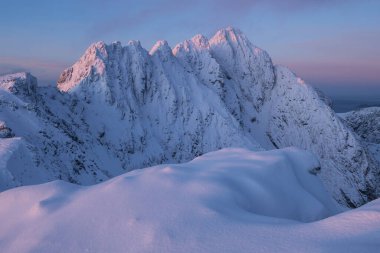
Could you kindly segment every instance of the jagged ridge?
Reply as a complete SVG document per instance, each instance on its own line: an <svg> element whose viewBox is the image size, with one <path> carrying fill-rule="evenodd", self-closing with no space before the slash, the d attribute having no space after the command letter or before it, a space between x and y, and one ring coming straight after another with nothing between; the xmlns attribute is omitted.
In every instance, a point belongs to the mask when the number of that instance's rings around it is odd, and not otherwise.
<svg viewBox="0 0 380 253"><path fill-rule="evenodd" d="M34 157L34 164L42 176L34 178L34 183L58 178L82 184L90 184L104 180L129 170L166 162L182 162L204 153L224 147L244 147L252 149L268 149L285 147L291 145L312 151L320 158L322 168L321 177L328 189L339 202L352 206L358 206L370 200L379 185L375 178L378 168L370 164L369 154L351 132L319 97L318 93L286 68L274 65L266 52L254 46L240 30L229 27L219 31L209 40L202 35L198 35L178 45L172 51L166 41L159 41L149 52L142 48L139 42L131 41L124 47L119 41L108 45L102 42L92 44L78 62L63 72L58 82L58 91L53 88L38 88L33 94L37 99L32 101L11 91L6 91L8 98L17 96L25 102L17 108L11 106L2 108L0 114L1 118L16 136L22 136ZM19 185L27 183L23 174L13 174ZM34 128L26 127L25 118L35 123Z"/></svg>

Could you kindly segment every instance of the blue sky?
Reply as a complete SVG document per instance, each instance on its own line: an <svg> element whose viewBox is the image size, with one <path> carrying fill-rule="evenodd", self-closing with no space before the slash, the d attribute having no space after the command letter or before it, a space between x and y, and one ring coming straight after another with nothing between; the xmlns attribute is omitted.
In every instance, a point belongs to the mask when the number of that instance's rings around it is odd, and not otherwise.
<svg viewBox="0 0 380 253"><path fill-rule="evenodd" d="M380 1L372 0L254 0L206 0L176 1L172 0L154 1L147 0L133 1L112 0L108 1L94 0L74 0L56 1L52 0L10 1L1 0L0 29L0 74L18 71L29 71L36 75L42 84L53 84L63 69L73 64L91 43L101 40L110 42L118 40L125 44L132 39L140 40L143 46L148 49L159 39L166 39L172 47L176 44L199 33L209 37L218 29L231 25L241 29L254 44L268 51L275 63L287 65L308 82L317 86L343 93L348 90L342 88L378 90L380 95Z"/></svg>

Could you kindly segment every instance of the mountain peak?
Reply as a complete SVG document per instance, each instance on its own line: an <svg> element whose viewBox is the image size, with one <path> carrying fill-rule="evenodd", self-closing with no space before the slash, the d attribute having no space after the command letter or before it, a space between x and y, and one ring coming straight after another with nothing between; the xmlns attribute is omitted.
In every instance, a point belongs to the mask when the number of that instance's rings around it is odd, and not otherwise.
<svg viewBox="0 0 380 253"><path fill-rule="evenodd" d="M208 38L200 34L197 34L189 40L186 40L181 43L177 44L172 51L173 53L173 55L177 56L180 51L183 50L188 52L189 51L193 50L194 48L199 49L205 49L209 48L209 45Z"/></svg>
<svg viewBox="0 0 380 253"><path fill-rule="evenodd" d="M153 55L157 53L158 52L165 55L172 54L171 49L166 40L160 40L155 43L155 44L151 49L149 52L150 55Z"/></svg>
<svg viewBox="0 0 380 253"><path fill-rule="evenodd" d="M104 61L108 56L107 48L111 48L113 47L121 49L121 42L115 42L108 46L103 41L99 41L90 45L83 56L72 66L64 70L61 74L57 82L57 88L62 92L67 92L74 89L81 81L90 76L92 76L96 79L95 75L99 74L104 73L106 67Z"/></svg>
<svg viewBox="0 0 380 253"><path fill-rule="evenodd" d="M115 41L111 43L114 45L121 46L121 42L119 41Z"/></svg>
<svg viewBox="0 0 380 253"><path fill-rule="evenodd" d="M240 39L244 38L246 41L246 38L242 31L236 28L234 28L230 26L227 27L216 32L216 34L209 40L213 42L231 41L236 42L240 37Z"/></svg>
<svg viewBox="0 0 380 253"><path fill-rule="evenodd" d="M204 36L200 34L198 34L194 36L191 40L194 44L195 45L199 47L204 48L208 47L208 39Z"/></svg>
<svg viewBox="0 0 380 253"><path fill-rule="evenodd" d="M96 42L90 45L89 49L93 48L98 49L100 49L98 50L102 49L106 47L106 43L103 41L100 41Z"/></svg>
<svg viewBox="0 0 380 253"><path fill-rule="evenodd" d="M218 30L220 31L224 31L223 30L229 33L239 34L243 34L241 30L232 26L227 26L226 28Z"/></svg>
<svg viewBox="0 0 380 253"><path fill-rule="evenodd" d="M10 81L12 81L20 78L25 79L29 77L27 76L33 76L28 72L16 72L18 73L5 74L7 75L0 76L0 84Z"/></svg>
<svg viewBox="0 0 380 253"><path fill-rule="evenodd" d="M202 35L198 35L177 45L172 52L166 40L157 41L149 53L136 41L129 42L124 48L119 43L107 45L102 42L95 43L87 50L92 54L87 54L61 75L58 85L59 91L69 91L86 102L82 107L90 106L89 112L98 107L98 102L107 105L107 110L116 105L115 117L113 121L107 117L107 122L99 121L92 121L87 125L94 125L92 136L97 136L109 122L119 122L119 129L125 129L126 119L130 127L121 142L111 144L131 148L131 152L126 151L122 158L114 158L125 166L137 168L143 164L163 163L172 159L185 160L197 155L220 147L240 145L255 146L258 138L260 143L266 148L297 146L316 152L321 161L322 175L328 188L342 204L349 198L348 205L357 206L367 201L366 195L352 189L351 185L369 193L369 187L380 185L370 178L378 172L377 167L371 163L362 147L323 102L319 98L316 92L289 71L278 66L274 66L270 57L265 51L255 47L240 30L230 26L220 30L209 40ZM158 144L158 152L151 150L153 158L148 160L140 160L139 150L146 152L146 146ZM153 137L149 134L163 128L165 133ZM333 152L340 150L335 157L325 157L326 151ZM368 166L367 181L362 174L351 171L364 171ZM99 105L98 115L102 115L104 111ZM180 130L171 131L174 125ZM110 123L108 129L116 128ZM324 136L318 136L323 130Z"/></svg>
<svg viewBox="0 0 380 253"><path fill-rule="evenodd" d="M85 55L86 56L87 54L87 56L91 55L95 57L100 56L103 58L104 57L107 55L107 51L106 48L107 46L105 42L104 41L101 41L94 43L90 45L90 47L86 50Z"/></svg>
<svg viewBox="0 0 380 253"><path fill-rule="evenodd" d="M141 44L142 43L138 40L129 40L127 45L137 47L142 47Z"/></svg>
<svg viewBox="0 0 380 253"><path fill-rule="evenodd" d="M18 72L20 73L15 73L2 76L0 76L0 88L7 90L12 93L17 94L29 95L35 91L37 86L37 81L36 77L35 77L28 72Z"/></svg>

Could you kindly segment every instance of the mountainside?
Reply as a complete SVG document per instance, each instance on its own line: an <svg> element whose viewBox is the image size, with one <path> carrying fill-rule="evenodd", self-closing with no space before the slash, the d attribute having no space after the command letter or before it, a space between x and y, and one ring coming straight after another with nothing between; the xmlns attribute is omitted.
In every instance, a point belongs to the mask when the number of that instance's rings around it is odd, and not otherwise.
<svg viewBox="0 0 380 253"><path fill-rule="evenodd" d="M377 164L378 167L380 167L380 107L369 107L358 110L339 114L339 115L343 120L359 137L362 143L362 145L366 147L368 151L372 153L373 163ZM380 174L378 174L377 178L380 178Z"/></svg>
<svg viewBox="0 0 380 253"><path fill-rule="evenodd" d="M93 184L130 170L168 162L183 162L205 153L225 147L244 147L253 150L271 149L294 146L309 150L317 155L321 164L321 179L337 201L348 206L359 206L379 195L378 166L373 161L371 153L364 148L349 128L344 125L314 89L284 67L274 65L266 52L256 47L238 30L229 27L219 31L210 39L198 35L178 45L172 50L165 41L158 41L149 52L142 48L139 42L132 41L123 47L118 41L109 45L101 42L91 45L79 61L63 72L58 81L57 87L37 87L35 78L28 74L5 76L0 79L0 141L0 147L12 144L18 146L0 154L2 162L0 169L0 189L57 179L61 179L81 184ZM11 157L28 156L19 170L13 169Z"/></svg>
<svg viewBox="0 0 380 253"><path fill-rule="evenodd" d="M369 143L380 144L380 107L369 107L354 111L343 113L338 114L351 129L360 136L362 140Z"/></svg>

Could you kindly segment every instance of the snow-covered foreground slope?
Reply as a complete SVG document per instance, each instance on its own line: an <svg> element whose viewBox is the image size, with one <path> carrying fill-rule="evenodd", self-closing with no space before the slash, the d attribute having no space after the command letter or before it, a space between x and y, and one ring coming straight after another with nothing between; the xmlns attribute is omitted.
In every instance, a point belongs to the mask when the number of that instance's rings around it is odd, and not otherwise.
<svg viewBox="0 0 380 253"><path fill-rule="evenodd" d="M183 164L161 165L124 174L101 184L85 187L57 181L40 185L21 187L0 193L0 247L2 252L220 252L358 252L376 252L380 245L380 202L375 201L355 210L343 213L324 188L317 177L319 162L311 153L293 148L279 150L255 152L242 149L226 149L210 153Z"/></svg>
<svg viewBox="0 0 380 253"><path fill-rule="evenodd" d="M322 170L320 176L329 191L340 203L350 206L359 206L380 195L379 167L374 164L370 153L366 151L349 128L344 125L335 114L321 99L317 92L286 68L274 65L268 53L252 44L241 31L229 27L218 31L210 40L200 34L177 45L172 50L165 41L158 41L148 53L137 41L131 41L123 47L119 41L108 45L102 42L94 43L74 65L63 72L56 87L37 87L35 78L28 74L17 74L0 78L0 141L13 138L21 138L23 145L29 152L31 172L21 173L4 163L0 177L0 189L58 179L85 185L97 183L121 174L127 171L164 163L185 162L205 153L227 147L241 147L253 150L271 149L294 146L311 151L320 159Z"/></svg>

